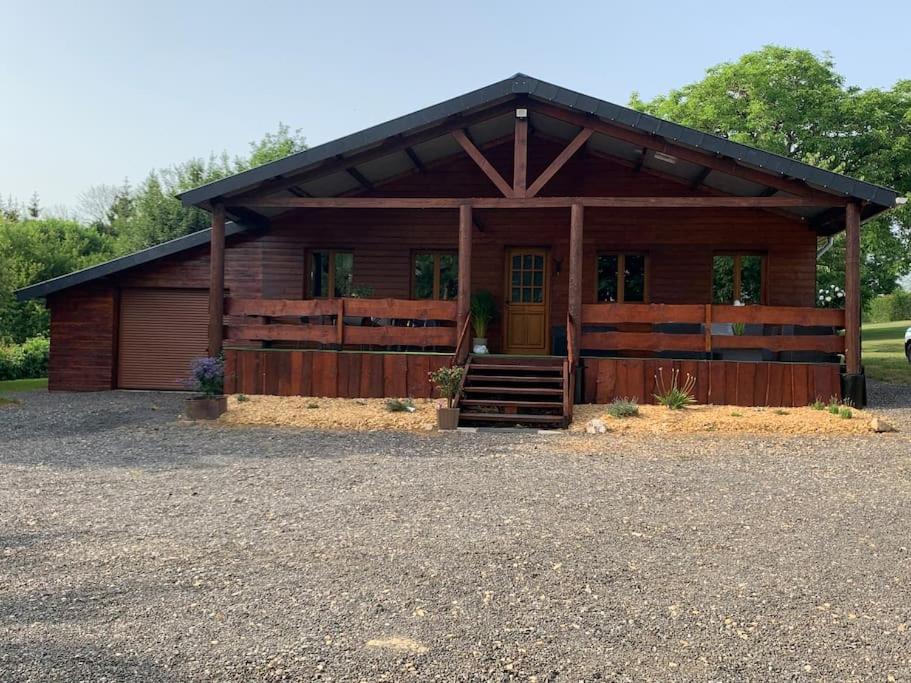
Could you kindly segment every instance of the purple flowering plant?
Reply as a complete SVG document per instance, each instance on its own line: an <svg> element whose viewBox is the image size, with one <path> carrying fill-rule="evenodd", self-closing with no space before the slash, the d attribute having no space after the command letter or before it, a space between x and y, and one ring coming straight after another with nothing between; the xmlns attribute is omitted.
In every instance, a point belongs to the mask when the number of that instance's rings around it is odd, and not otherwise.
<svg viewBox="0 0 911 683"><path fill-rule="evenodd" d="M191 363L191 373L186 383L189 387L208 396L222 395L224 386L224 368L223 359L219 357L201 357L194 359Z"/></svg>

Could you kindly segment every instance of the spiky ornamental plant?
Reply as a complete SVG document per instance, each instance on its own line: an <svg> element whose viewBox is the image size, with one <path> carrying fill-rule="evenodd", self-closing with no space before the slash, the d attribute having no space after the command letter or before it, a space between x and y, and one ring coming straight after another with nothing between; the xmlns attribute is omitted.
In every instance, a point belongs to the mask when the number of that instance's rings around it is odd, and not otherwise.
<svg viewBox="0 0 911 683"><path fill-rule="evenodd" d="M659 404L673 410L678 410L695 403L693 391L697 379L688 372L682 386L679 382L680 371L674 368L670 374L670 382L666 381L661 367L655 377L656 392L654 396Z"/></svg>

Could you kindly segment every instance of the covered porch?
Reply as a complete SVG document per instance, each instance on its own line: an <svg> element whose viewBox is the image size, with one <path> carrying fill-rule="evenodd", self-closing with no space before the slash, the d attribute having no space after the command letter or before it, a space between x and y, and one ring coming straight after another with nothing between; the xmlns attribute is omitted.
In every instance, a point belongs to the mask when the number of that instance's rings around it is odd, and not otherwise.
<svg viewBox="0 0 911 683"><path fill-rule="evenodd" d="M313 154L313 161L244 183L239 179L183 199L212 210L209 350L227 349L229 391L278 393L320 390L336 396L429 395L426 366L471 363L471 294L490 290L501 311L501 323L491 336L491 349L504 355L557 357L562 365L564 405L630 395L647 401L653 392L652 371L669 364L697 377L698 400L755 405L795 405L842 394L843 377L851 399L862 405L859 263L861 219L882 210L830 174L692 131L642 117L622 121L527 94L472 107L429 124L427 111L411 129L404 119L387 131L371 130L371 144L331 155ZM262 254L261 297L225 296L224 226L228 216L258 225ZM817 237L846 232L844 309L814 308ZM742 275L735 266L733 294L719 300L713 290L713 260L728 256L736 263L755 258L763 276L749 296L740 297ZM428 256L439 272L439 253L456 273L447 286L434 279L429 298L419 298L414 282L415 255ZM359 293L315 282L316 260L341 257ZM634 261L642 272L635 285L622 279Z"/></svg>

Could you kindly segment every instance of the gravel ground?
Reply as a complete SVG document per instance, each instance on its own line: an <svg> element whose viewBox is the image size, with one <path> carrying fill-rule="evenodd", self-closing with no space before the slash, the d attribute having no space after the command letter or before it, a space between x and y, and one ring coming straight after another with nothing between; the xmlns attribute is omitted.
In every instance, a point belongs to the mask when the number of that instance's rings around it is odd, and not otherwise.
<svg viewBox="0 0 911 683"><path fill-rule="evenodd" d="M389 680L843 680L911 678L911 433L835 438L605 437L568 449L566 437L523 432L434 435L378 433L326 433L260 428L216 428L176 422L182 396L117 392L97 394L21 394L22 405L0 411L0 681ZM870 394L894 423L911 427L911 390L874 386Z"/></svg>

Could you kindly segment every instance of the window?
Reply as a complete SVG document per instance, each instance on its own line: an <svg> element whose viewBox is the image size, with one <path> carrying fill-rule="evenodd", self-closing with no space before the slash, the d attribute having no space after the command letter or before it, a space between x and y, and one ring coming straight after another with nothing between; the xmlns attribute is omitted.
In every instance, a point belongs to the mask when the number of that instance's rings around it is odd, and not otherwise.
<svg viewBox="0 0 911 683"><path fill-rule="evenodd" d="M647 301L647 276L648 260L646 254L622 253L620 254L603 254L598 256L597 263L597 302L636 302L643 303Z"/></svg>
<svg viewBox="0 0 911 683"><path fill-rule="evenodd" d="M325 250L311 251L309 278L309 293L312 298L345 297L351 296L353 272L353 253L349 251Z"/></svg>
<svg viewBox="0 0 911 683"><path fill-rule="evenodd" d="M513 254L511 265L511 303L543 303L545 262L543 254L537 253Z"/></svg>
<svg viewBox="0 0 911 683"><path fill-rule="evenodd" d="M415 299L433 299L452 300L458 297L458 258L456 254L441 252L425 252L415 254L413 266L413 295Z"/></svg>
<svg viewBox="0 0 911 683"><path fill-rule="evenodd" d="M727 254L715 256L713 260L713 271L712 302L718 304L732 304L736 301L745 304L759 304L763 302L763 256L756 254Z"/></svg>

